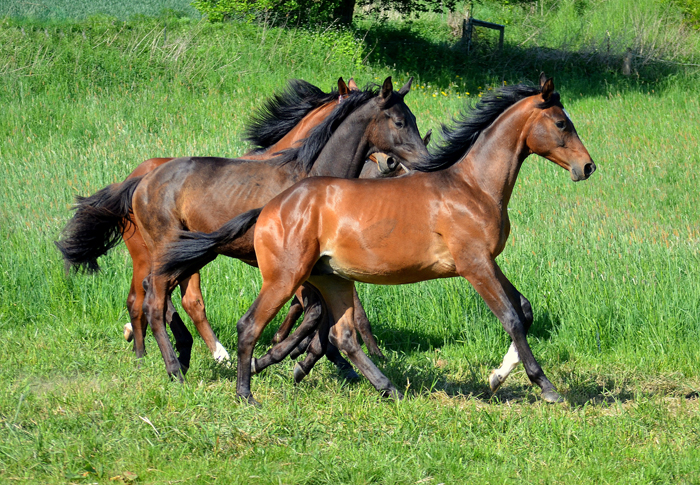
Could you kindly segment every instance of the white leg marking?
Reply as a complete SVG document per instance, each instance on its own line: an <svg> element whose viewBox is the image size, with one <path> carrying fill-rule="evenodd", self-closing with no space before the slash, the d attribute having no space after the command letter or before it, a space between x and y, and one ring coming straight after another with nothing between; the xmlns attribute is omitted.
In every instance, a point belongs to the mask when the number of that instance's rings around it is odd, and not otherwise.
<svg viewBox="0 0 700 485"><path fill-rule="evenodd" d="M131 323L130 322L125 324L123 330L124 337L129 343L133 338L133 328Z"/></svg>
<svg viewBox="0 0 700 485"><path fill-rule="evenodd" d="M514 343L511 344L504 358L500 368L493 370L489 378L489 385L494 393L502 383L506 380L509 375L521 361Z"/></svg>
<svg viewBox="0 0 700 485"><path fill-rule="evenodd" d="M230 360L230 356L227 351L218 340L216 343L216 349L213 356L216 361L220 363L225 363Z"/></svg>

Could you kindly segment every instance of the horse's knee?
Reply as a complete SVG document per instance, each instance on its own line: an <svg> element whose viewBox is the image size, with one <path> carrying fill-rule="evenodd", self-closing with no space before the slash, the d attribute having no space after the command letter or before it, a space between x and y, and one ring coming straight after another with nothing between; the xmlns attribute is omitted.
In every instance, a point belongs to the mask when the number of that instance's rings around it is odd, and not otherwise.
<svg viewBox="0 0 700 485"><path fill-rule="evenodd" d="M185 292L182 297L181 302L184 310L190 315L192 315L204 311L204 304L203 300L200 295L191 295L187 292Z"/></svg>
<svg viewBox="0 0 700 485"><path fill-rule="evenodd" d="M329 342L339 349L349 354L361 349L356 337L354 329L347 328L338 329L334 326L329 335Z"/></svg>

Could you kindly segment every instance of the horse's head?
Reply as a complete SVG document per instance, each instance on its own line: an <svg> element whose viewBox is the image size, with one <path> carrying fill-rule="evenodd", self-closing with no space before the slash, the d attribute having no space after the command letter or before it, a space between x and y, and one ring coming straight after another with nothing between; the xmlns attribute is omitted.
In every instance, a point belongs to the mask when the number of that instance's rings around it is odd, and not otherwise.
<svg viewBox="0 0 700 485"><path fill-rule="evenodd" d="M408 173L408 169L401 164L392 156L382 152L375 152L369 156L365 164L359 177L363 179L379 178L396 177ZM423 138L424 147L428 145L433 131L429 130Z"/></svg>
<svg viewBox="0 0 700 485"><path fill-rule="evenodd" d="M559 94L554 91L554 83L552 78L547 79L543 73L540 78L541 98L534 101L540 106L532 120L526 142L527 147L531 153L535 153L547 159L568 170L573 181L585 180L596 170L596 166L579 137L571 120L560 102Z"/></svg>
<svg viewBox="0 0 700 485"><path fill-rule="evenodd" d="M372 118L367 130L367 141L370 147L368 153L381 152L394 159L397 164L401 164L410 169L413 164L420 163L426 160L430 156L419 133L415 117L404 101L404 97L410 90L412 78L398 91L394 91L391 77L388 77L384 82L378 96L373 100L374 108L371 113Z"/></svg>

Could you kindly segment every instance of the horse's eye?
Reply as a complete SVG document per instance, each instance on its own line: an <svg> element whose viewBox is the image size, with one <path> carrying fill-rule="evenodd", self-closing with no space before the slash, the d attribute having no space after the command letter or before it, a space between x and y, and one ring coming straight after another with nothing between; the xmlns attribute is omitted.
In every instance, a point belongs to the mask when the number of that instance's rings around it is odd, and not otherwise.
<svg viewBox="0 0 700 485"><path fill-rule="evenodd" d="M565 128L567 124L566 120L558 120L560 121L556 121L555 124L557 127L558 128L563 130Z"/></svg>
<svg viewBox="0 0 700 485"><path fill-rule="evenodd" d="M403 128L404 124L402 121L395 121L395 126L400 129L401 128Z"/></svg>

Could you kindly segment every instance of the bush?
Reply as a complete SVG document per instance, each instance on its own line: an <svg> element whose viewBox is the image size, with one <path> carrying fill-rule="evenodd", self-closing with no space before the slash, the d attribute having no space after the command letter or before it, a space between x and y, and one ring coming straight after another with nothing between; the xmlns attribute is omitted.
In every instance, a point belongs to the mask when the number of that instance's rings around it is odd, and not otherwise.
<svg viewBox="0 0 700 485"><path fill-rule="evenodd" d="M194 0L192 4L202 15L206 15L210 22L221 22L226 20L235 19L249 21L260 20L279 25L289 23L296 24L303 23L314 24L323 23L333 20L334 14L342 3L342 0L322 0L318 1L310 0Z"/></svg>

